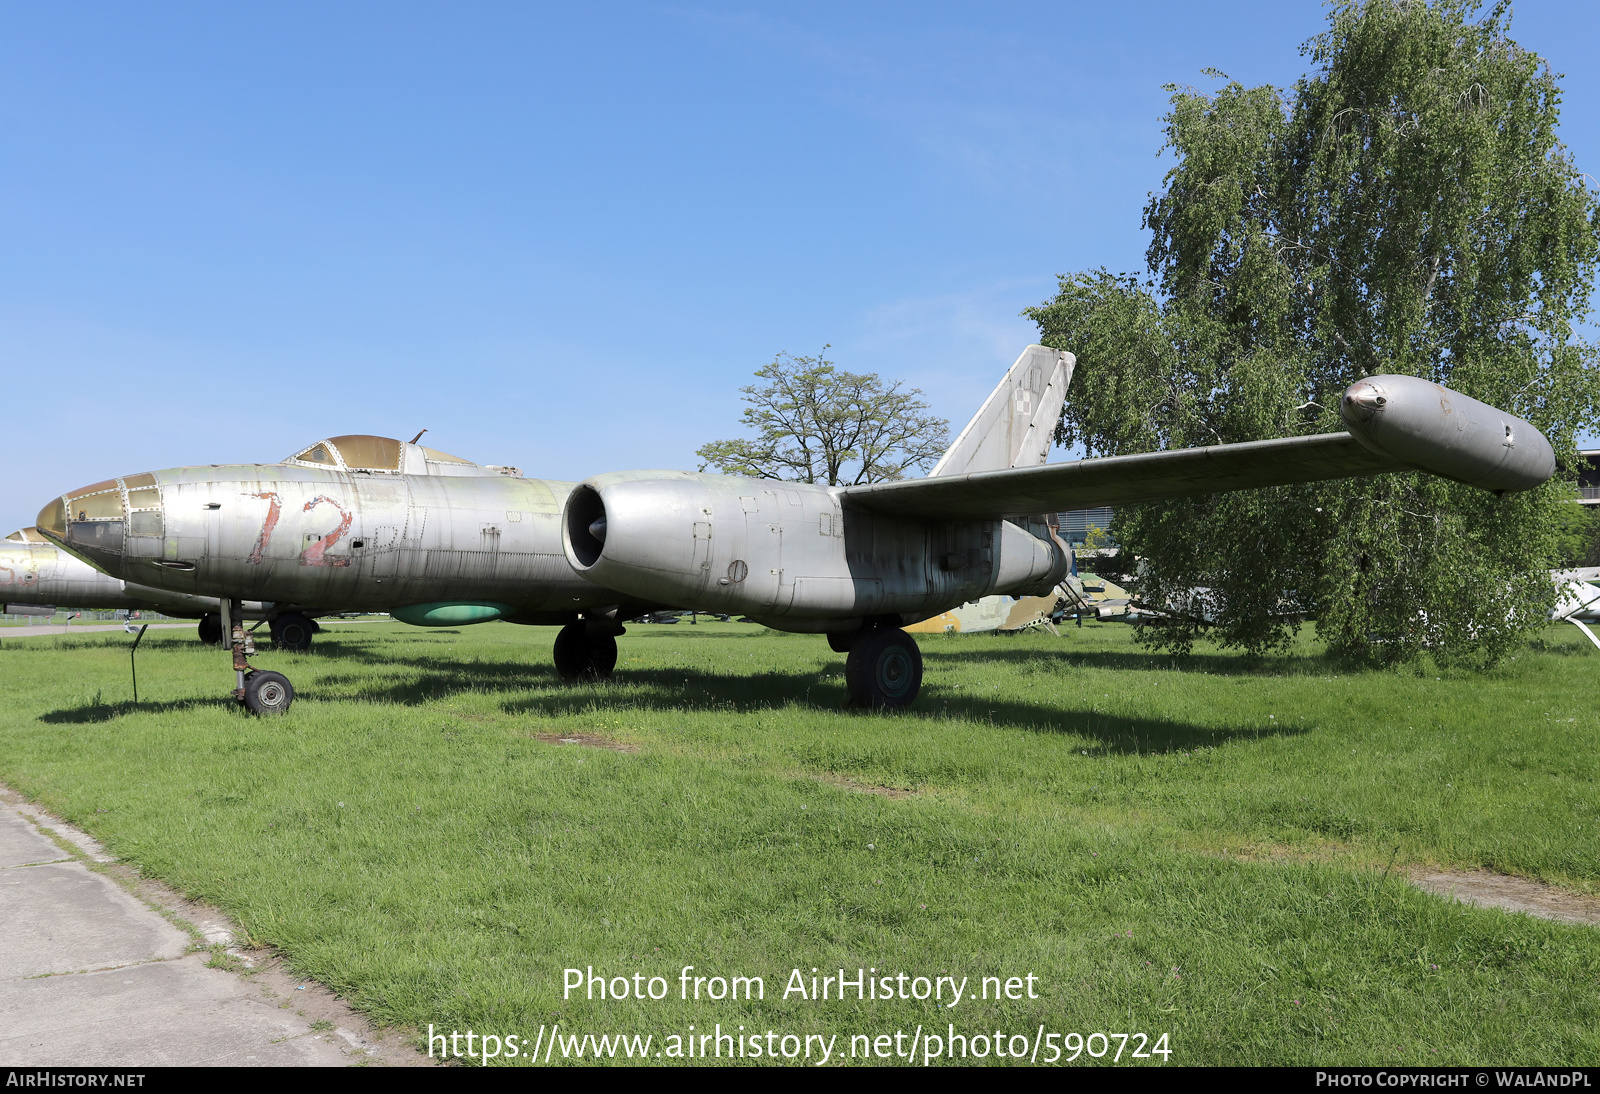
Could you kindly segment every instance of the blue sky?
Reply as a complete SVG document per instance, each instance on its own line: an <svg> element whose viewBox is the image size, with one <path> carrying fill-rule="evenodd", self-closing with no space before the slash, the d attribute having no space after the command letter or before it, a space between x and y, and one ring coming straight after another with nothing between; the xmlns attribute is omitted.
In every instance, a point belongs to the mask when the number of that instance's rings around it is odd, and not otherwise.
<svg viewBox="0 0 1600 1094"><path fill-rule="evenodd" d="M1018 312L1050 295L1058 272L1142 267L1141 207L1171 161L1157 159L1166 82L1203 84L1206 65L1249 83L1290 84L1306 67L1297 47L1326 24L1321 3L614 5L503 3L4 3L0 55L0 358L7 381L0 532L30 522L48 495L111 475L191 463L278 459L320 436L359 431L406 437L425 427L435 447L553 478L640 467L693 467L696 446L738 432L738 387L779 351L828 354L842 367L908 380L959 428L1035 330ZM1562 132L1581 169L1600 177L1600 85L1591 62L1600 5L1522 2L1512 33L1566 74Z"/></svg>

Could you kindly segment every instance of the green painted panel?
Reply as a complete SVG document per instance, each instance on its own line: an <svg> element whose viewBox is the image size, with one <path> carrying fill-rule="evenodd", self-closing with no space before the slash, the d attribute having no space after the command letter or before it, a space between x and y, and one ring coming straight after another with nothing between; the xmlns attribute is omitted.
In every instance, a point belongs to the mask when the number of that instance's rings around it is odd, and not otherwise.
<svg viewBox="0 0 1600 1094"><path fill-rule="evenodd" d="M458 626L492 621L515 611L511 606L493 602L466 601L462 602L432 602L412 605L394 610L391 614L394 619L415 626Z"/></svg>

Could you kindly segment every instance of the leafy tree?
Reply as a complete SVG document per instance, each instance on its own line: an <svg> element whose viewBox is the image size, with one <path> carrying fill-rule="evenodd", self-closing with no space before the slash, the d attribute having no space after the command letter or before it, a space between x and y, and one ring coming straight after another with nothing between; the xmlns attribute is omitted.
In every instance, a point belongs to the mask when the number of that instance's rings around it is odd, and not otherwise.
<svg viewBox="0 0 1600 1094"><path fill-rule="evenodd" d="M1567 505L1557 511L1555 523L1556 547L1555 561L1560 568L1600 566L1600 506L1589 506L1576 504L1575 490Z"/></svg>
<svg viewBox="0 0 1600 1094"><path fill-rule="evenodd" d="M1556 137L1559 85L1545 63L1508 37L1509 7L1502 2L1480 20L1477 4L1455 0L1372 0L1335 7L1328 30L1302 47L1315 66L1290 92L1229 82L1212 94L1173 87L1165 134L1177 161L1146 208L1148 277L1092 271L1062 277L1056 298L1028 311L1048 345L1072 349L1080 362L1057 437L1104 454L1337 431L1339 393L1362 375L1403 372L1440 382L1530 419L1551 438L1564 465L1575 464L1574 436L1600 420L1600 355L1572 335L1586 311L1596 262L1600 207ZM1427 647L1439 658L1492 663L1541 623L1555 592L1545 572L1557 554L1567 483L1500 498L1417 472L1127 507L1112 526L1117 542L1144 558L1139 594L1150 604L1183 606L1202 588L1221 641L1257 652L1289 643L1299 614L1313 616L1332 649L1382 662L1408 659ZM1186 651L1202 625L1198 611L1141 637L1157 647Z"/></svg>
<svg viewBox="0 0 1600 1094"><path fill-rule="evenodd" d="M742 415L743 424L755 432L755 438L714 441L697 449L702 471L709 469L728 474L832 485L848 485L900 479L913 467L924 469L948 447L948 422L930 415L918 389L902 390L900 381L886 385L877 375L841 372L823 357L829 347L815 358L781 355L755 374L763 382L740 389L749 407Z"/></svg>

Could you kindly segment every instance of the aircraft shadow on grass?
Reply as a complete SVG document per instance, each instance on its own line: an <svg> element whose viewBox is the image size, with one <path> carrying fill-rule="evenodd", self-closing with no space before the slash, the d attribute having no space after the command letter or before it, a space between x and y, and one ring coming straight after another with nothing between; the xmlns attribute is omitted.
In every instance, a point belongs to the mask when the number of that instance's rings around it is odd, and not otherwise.
<svg viewBox="0 0 1600 1094"><path fill-rule="evenodd" d="M217 701L208 697L203 699L186 699L166 701L114 701L110 702L100 701L76 707L63 708L42 713L37 720L49 724L84 724L107 723L128 715L176 713L215 709Z"/></svg>
<svg viewBox="0 0 1600 1094"><path fill-rule="evenodd" d="M1146 672L1179 671L1194 675L1271 677L1276 676L1317 676L1332 672L1344 674L1356 671L1355 667L1328 655L1265 655L1193 653L1179 656L1163 652L1130 650L1120 651L1071 649L1005 648L1005 636L999 636L993 645L975 643L964 648L945 650L934 644L921 648L925 665L968 665L998 661L1011 665L1052 666L1055 670L1094 669Z"/></svg>
<svg viewBox="0 0 1600 1094"><path fill-rule="evenodd" d="M599 685L564 682L546 660L462 659L430 654L396 657L393 644L376 638L319 644L312 653L292 656L341 668L367 665L414 670L402 678L347 671L326 672L302 689L301 697L417 706L466 693L508 693L502 707L507 713L556 718L581 713L598 704L644 711L745 713L796 704L822 710L847 710L842 659L805 671L732 674L674 669L624 668L612 681ZM1097 751L1112 753L1160 752L1195 748L1235 740L1302 734L1315 727L1266 726L1205 726L1159 718L1114 714L1082 706L1066 707L991 697L942 682L938 673L931 674L915 707L893 714L852 713L861 718L954 717L1041 733L1066 734L1098 741ZM961 649L924 649L931 667L999 663L1020 668L1031 663L1053 673L1095 668L1150 671L1171 669L1175 659L1160 653L1093 651L1044 651L987 644ZM178 713L215 707L217 700L188 698L174 701L100 702L46 712L39 719L47 724L93 724L141 713ZM1228 676L1306 673L1311 663L1305 658L1253 658L1193 654L1182 661L1184 671Z"/></svg>
<svg viewBox="0 0 1600 1094"><path fill-rule="evenodd" d="M420 676L400 680L345 673L324 675L306 695L415 706L463 693L523 693L501 703L506 713L559 717L585 712L597 703L642 711L743 713L797 704L823 710L846 710L846 693L841 665L817 671L711 674L662 669L629 669L604 685L563 682L548 664L498 660L458 661L434 657L376 657L372 660L416 669ZM1042 733L1069 734L1099 741L1100 751L1122 753L1187 749L1234 740L1302 734L1311 728L1270 725L1225 727L1197 725L1160 718L1112 714L1080 706L1061 707L988 697L941 684L930 679L914 709L891 714L858 713L862 718L955 717Z"/></svg>
<svg viewBox="0 0 1600 1094"><path fill-rule="evenodd" d="M946 639L937 638L921 645L921 654L926 665L968 665L985 662L1054 665L1064 669L1075 668L1149 672L1179 669L1183 672L1219 676L1297 676L1355 672L1358 668L1327 654L1250 655L1234 653L1192 653L1180 656L1154 651L1087 650L1064 644L1058 649L1009 646L1010 634L989 634ZM339 643L322 643L308 656L330 660L352 660L376 664L395 664L392 643L377 637L352 640L343 634ZM818 650L819 660L834 658L842 671L843 657ZM435 630L428 637L447 637L460 632ZM532 661L522 667L525 674L540 667ZM938 681L929 679L928 686L937 686ZM631 678L633 671L618 669ZM1571 647L1584 652L1578 644Z"/></svg>

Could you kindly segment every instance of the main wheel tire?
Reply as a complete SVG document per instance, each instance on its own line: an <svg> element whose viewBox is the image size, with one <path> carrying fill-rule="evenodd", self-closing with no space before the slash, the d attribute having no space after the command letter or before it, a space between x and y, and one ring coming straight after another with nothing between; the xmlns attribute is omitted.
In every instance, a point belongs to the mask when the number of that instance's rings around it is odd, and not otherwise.
<svg viewBox="0 0 1600 1094"><path fill-rule="evenodd" d="M837 653L849 653L853 646L859 632L828 632L826 636L830 649Z"/></svg>
<svg viewBox="0 0 1600 1094"><path fill-rule="evenodd" d="M912 703L919 693L922 676L922 660L915 640L898 628L882 627L862 632L857 635L846 662L846 685L852 705L876 709L899 709Z"/></svg>
<svg viewBox="0 0 1600 1094"><path fill-rule="evenodd" d="M617 661L617 649L615 637L608 635L589 635L585 623L577 622L563 627L556 639L553 652L555 666L559 674L566 680L596 680L610 677Z"/></svg>
<svg viewBox="0 0 1600 1094"><path fill-rule="evenodd" d="M275 646L280 650L293 651L305 651L311 647L315 630L312 621L301 615L291 613L278 616L269 623L270 632Z"/></svg>
<svg viewBox="0 0 1600 1094"><path fill-rule="evenodd" d="M288 710L293 701L294 693L289 681L281 674L269 671L253 671L245 677L243 704L247 710L254 714L281 714Z"/></svg>
<svg viewBox="0 0 1600 1094"><path fill-rule="evenodd" d="M209 646L221 646L223 638L221 620L219 614L203 614L198 623L198 637L202 644Z"/></svg>
<svg viewBox="0 0 1600 1094"><path fill-rule="evenodd" d="M587 644L590 670L596 680L610 677L614 671L618 656L616 638L611 635L597 635L589 637Z"/></svg>

